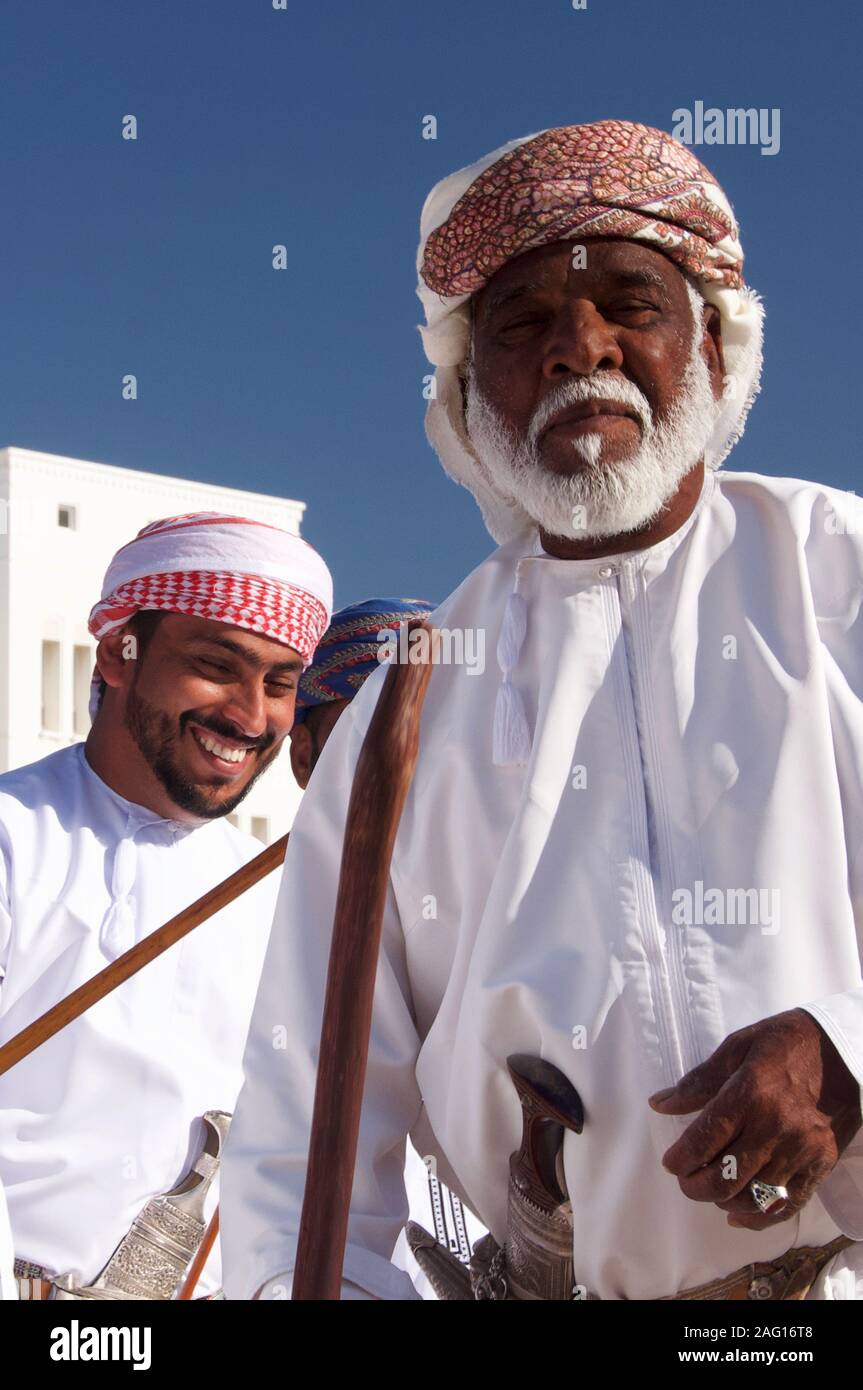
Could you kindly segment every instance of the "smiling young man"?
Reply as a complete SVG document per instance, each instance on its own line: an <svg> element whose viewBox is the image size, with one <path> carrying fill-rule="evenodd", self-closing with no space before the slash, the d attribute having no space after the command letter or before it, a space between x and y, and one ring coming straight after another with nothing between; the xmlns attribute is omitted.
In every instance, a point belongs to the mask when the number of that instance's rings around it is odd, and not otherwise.
<svg viewBox="0 0 863 1390"><path fill-rule="evenodd" d="M146 794L147 804L169 818L205 821L230 814L281 750L283 738L292 728L297 685L304 666L301 658L278 641L195 616L146 610L135 615L125 627L102 638L98 659L101 681L125 696L105 699L87 741L86 755L91 767L119 793ZM123 653L132 637L137 654L136 665Z"/></svg>
<svg viewBox="0 0 863 1390"><path fill-rule="evenodd" d="M301 538L241 517L194 514L152 524L114 557L88 624L98 643L88 740L0 778L0 1043L7 1039L258 853L261 845L225 820L278 754L292 726L299 678L330 618L331 578L323 560ZM52 1297L52 1277L76 1272L79 1282L92 1283L149 1200L167 1191L184 1175L200 1148L206 1110L232 1111L241 1078L241 1056L273 911L276 884L268 878L149 965L0 1078L0 1179L6 1191L22 1298ZM150 1234L115 1263L152 1289L165 1284ZM219 1270L213 1259L201 1289L212 1289Z"/></svg>

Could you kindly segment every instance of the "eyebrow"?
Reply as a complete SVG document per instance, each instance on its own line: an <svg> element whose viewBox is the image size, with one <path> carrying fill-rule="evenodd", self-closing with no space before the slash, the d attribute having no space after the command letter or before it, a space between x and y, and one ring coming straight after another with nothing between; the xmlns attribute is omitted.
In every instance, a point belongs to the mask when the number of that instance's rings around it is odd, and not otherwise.
<svg viewBox="0 0 863 1390"><path fill-rule="evenodd" d="M484 316L489 317L503 307L531 294L547 292L550 288L548 284L537 281L528 281L511 288L504 288L490 295L484 306ZM616 288L656 288L668 296L668 287L664 278L658 271L648 268L637 270L616 272L613 277Z"/></svg>
<svg viewBox="0 0 863 1390"><path fill-rule="evenodd" d="M484 305L484 313L487 318L504 305L534 293L541 293L548 290L549 286L537 281L529 281L513 287L500 289L489 296Z"/></svg>
<svg viewBox="0 0 863 1390"><path fill-rule="evenodd" d="M289 659L282 662L271 663L250 652L243 644L226 637L216 637L202 636L194 640L204 644L221 648L239 657L257 671L265 667L271 670L285 673L296 672L302 672L303 667L302 662L299 658Z"/></svg>
<svg viewBox="0 0 863 1390"><path fill-rule="evenodd" d="M648 268L625 272L621 272L614 277L621 287L651 287L658 288L667 294L668 289L666 280L659 272Z"/></svg>

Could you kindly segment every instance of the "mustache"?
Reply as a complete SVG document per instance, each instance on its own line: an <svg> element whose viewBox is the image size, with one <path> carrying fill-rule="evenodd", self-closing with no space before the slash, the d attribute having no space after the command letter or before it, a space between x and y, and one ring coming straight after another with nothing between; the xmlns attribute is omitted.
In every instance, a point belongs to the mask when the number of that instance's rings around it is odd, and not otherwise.
<svg viewBox="0 0 863 1390"><path fill-rule="evenodd" d="M190 710L181 714L179 722L182 733L190 722L194 722L216 736L241 742L250 749L264 751L273 745L275 738L275 731L269 731L255 738L250 738L229 721L213 715L201 716L196 710Z"/></svg>
<svg viewBox="0 0 863 1390"><path fill-rule="evenodd" d="M651 431L654 424L652 411L648 400L636 385L612 372L598 371L587 377L575 377L559 384L539 405L532 416L528 430L527 439L529 445L535 445L544 429L561 410L596 399L603 399L626 405L636 414L643 436Z"/></svg>

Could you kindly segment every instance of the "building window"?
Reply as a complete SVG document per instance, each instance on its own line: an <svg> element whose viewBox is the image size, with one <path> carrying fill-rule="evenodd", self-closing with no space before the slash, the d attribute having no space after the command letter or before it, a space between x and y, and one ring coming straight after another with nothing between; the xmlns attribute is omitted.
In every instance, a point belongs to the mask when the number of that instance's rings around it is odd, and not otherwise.
<svg viewBox="0 0 863 1390"><path fill-rule="evenodd" d="M41 718L43 730L49 732L60 732L60 643L55 641L42 641L42 709Z"/></svg>
<svg viewBox="0 0 863 1390"><path fill-rule="evenodd" d="M57 522L58 526L67 529L76 529L76 511L73 506L65 505L58 506Z"/></svg>
<svg viewBox="0 0 863 1390"><path fill-rule="evenodd" d="M253 816L251 819L251 834L265 844L269 843L269 821L267 817L257 817Z"/></svg>
<svg viewBox="0 0 863 1390"><path fill-rule="evenodd" d="M73 679L73 725L75 734L87 734L90 728L89 704L91 679L94 665L94 658L90 647L75 645L74 650Z"/></svg>

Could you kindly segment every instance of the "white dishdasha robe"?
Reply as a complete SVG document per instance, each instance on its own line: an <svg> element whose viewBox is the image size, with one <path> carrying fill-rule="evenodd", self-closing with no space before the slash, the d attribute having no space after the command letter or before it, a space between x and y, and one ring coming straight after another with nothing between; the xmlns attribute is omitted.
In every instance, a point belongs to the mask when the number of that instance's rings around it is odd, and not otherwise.
<svg viewBox="0 0 863 1390"><path fill-rule="evenodd" d="M530 747L527 765L494 765L492 732L501 672L442 665L434 669L422 717L420 754L393 855L344 1273L344 1297L410 1298L414 1290L389 1259L407 1210L403 1176L405 1134L500 1241L504 1238L509 1156L521 1139L521 1108L505 1067L510 1053L542 1055L564 1071L583 1097L584 1133L566 1135L563 1164L573 1208L575 1279L603 1299L653 1299L692 1287L801 1245L826 1243L842 1232L863 1240L863 1130L799 1216L759 1233L730 1227L718 1207L686 1199L660 1157L694 1119L655 1115L646 1099L707 1058L731 1032L768 1016L806 1005L824 1028L858 1081L863 1082L863 504L847 494L800 480L708 472L694 513L672 537L639 552L575 561L553 559L525 532L492 553L432 616L441 628L484 628L493 654L516 575L528 622L511 678L523 701ZM228 1297L286 1296L302 1200L324 987L345 817L355 763L386 671L369 679L332 735L295 824L244 1064L245 1077L223 1177L223 1247ZM863 1297L863 1244L835 1257L809 1296Z"/></svg>
<svg viewBox="0 0 863 1390"><path fill-rule="evenodd" d="M76 1269L87 1283L96 1277L149 1198L171 1187L183 1176L204 1131L199 1117L208 1109L233 1110L241 1079L241 1060L278 889L275 873L184 938L0 1077L0 1179L4 1187L17 1256L61 1274ZM0 1044L17 1032L258 853L263 846L222 819L198 826L167 819L122 798L96 776L80 743L0 778ZM209 1260L197 1292L213 1291L219 1280L218 1248ZM217 1182L209 1193L208 1211L216 1204Z"/></svg>

